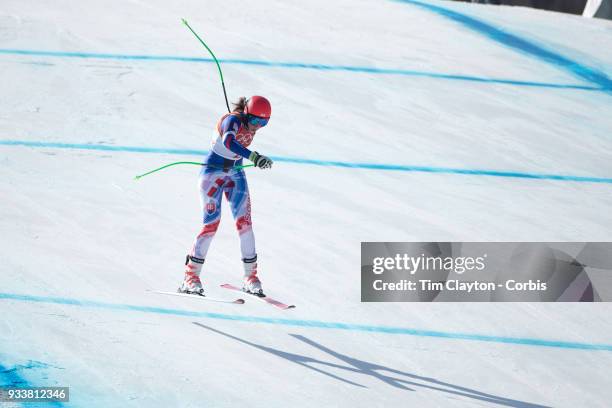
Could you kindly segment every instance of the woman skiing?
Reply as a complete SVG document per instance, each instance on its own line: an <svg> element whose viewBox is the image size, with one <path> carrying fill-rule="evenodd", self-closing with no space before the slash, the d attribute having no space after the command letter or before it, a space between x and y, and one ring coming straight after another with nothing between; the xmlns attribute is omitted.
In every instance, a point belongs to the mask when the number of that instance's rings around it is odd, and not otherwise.
<svg viewBox="0 0 612 408"><path fill-rule="evenodd" d="M257 275L257 257L251 219L251 207L248 187L244 169L233 169L242 165L242 159L246 158L262 169L271 168L273 162L270 158L248 149L257 131L268 123L271 113L271 103L263 96L253 96L248 99L241 97L234 105L233 112L223 115L218 122L213 136L212 147L204 162L198 183L203 213L203 226L186 258L184 279L178 291L184 293L204 295L200 274L210 245L219 225L221 214L221 204L223 193L229 202L239 235L244 272L243 291L260 296L264 296L261 283Z"/></svg>

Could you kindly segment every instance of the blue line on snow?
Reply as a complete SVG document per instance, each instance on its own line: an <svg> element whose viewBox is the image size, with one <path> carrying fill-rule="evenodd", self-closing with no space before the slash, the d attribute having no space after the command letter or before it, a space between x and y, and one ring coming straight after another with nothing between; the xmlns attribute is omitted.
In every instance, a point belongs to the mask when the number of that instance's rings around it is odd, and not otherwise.
<svg viewBox="0 0 612 408"><path fill-rule="evenodd" d="M414 5L428 10L459 23L468 28L478 33L483 35L496 42L532 56L542 61L563 69L576 76L599 86L601 90L612 90L612 80L603 73L593 68L588 67L520 37L495 27L475 18L450 9L414 0L394 0L398 2Z"/></svg>
<svg viewBox="0 0 612 408"><path fill-rule="evenodd" d="M549 347L567 349L590 350L612 351L612 344L600 344L572 342L530 338L495 336L476 334L435 331L399 327L381 326L322 321L235 315L164 308L156 307L109 303L69 298L0 293L0 299L19 301L68 305L81 307L125 311L131 311L157 314L204 318L277 325L370 332L392 334L400 334L416 336L481 341L499 343Z"/></svg>
<svg viewBox="0 0 612 408"><path fill-rule="evenodd" d="M219 62L225 64L233 64L302 69L307 69L329 71L343 71L374 74L397 75L425 77L439 79L458 80L519 86L600 91L601 87L573 84L560 84L540 82L490 78L461 75L446 74L400 69L394 69L367 67L287 62L280 62L237 59L220 59ZM110 59L152 61L172 61L206 63L213 63L214 59L208 58L173 56L133 55L100 53L68 52L10 49L0 49L0 54L78 58Z"/></svg>
<svg viewBox="0 0 612 408"><path fill-rule="evenodd" d="M26 366L15 366L11 368L8 368L0 364L0 387L16 387L20 388L29 387L36 387L38 386L27 381L26 379L19 375L18 370L21 368L29 369L34 368L40 368L39 364L35 362L31 362ZM61 402L53 401L54 402L28 403L23 403L24 406L33 407L38 407L42 406L49 407L60 407L64 406Z"/></svg>
<svg viewBox="0 0 612 408"><path fill-rule="evenodd" d="M1 363L0 366L0 386L5 387L25 387L29 386L28 382L24 379L17 373L17 369L15 367L11 368L4 367Z"/></svg>
<svg viewBox="0 0 612 408"><path fill-rule="evenodd" d="M531 173L511 171L503 171L476 169L470 169L392 164L356 163L337 161L330 161L300 158L272 156L272 159L278 162L334 167L390 171L417 172L479 176L485 176L511 178L534 179L579 182L606 183L612 184L612 178L565 175ZM103 151L130 152L187 155L204 155L209 152L204 150L160 148L129 146L113 146L97 144L79 144L13 140L0 140L0 145L36 147L45 148L76 149Z"/></svg>

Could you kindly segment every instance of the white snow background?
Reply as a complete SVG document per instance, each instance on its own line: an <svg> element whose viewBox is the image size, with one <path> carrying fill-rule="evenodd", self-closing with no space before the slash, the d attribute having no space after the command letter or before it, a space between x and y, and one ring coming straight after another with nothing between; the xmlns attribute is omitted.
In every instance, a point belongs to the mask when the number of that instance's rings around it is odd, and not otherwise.
<svg viewBox="0 0 612 408"><path fill-rule="evenodd" d="M479 303L360 303L360 241L610 241L612 237L612 22L530 9L431 1L176 1L1 1L0 12L0 384L71 387L71 407L392 406L505 406L606 407L611 403L612 324L609 304ZM244 305L227 305L149 294L144 289L174 290L181 282L184 256L201 227L196 166L176 166L135 181L134 176L172 161L201 161L215 123L225 109L218 73L207 52L179 21L184 16L220 58L230 100L259 93L268 97L274 106L271 122L254 138L253 149L277 159L272 170L247 169L261 278L269 295L298 306L283 312L251 299ZM204 280L210 295L233 297L218 286L226 282L238 284L242 275L238 240L227 204L205 265ZM399 165L394 171L355 165ZM405 329L403 334L385 332L385 326ZM465 337L486 336L486 342ZM172 149L197 151L186 155Z"/></svg>

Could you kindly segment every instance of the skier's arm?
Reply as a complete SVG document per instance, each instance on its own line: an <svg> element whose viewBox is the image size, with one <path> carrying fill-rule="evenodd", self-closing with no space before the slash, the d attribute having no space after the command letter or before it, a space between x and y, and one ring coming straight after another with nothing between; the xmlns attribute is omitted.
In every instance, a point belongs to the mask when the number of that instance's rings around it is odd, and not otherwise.
<svg viewBox="0 0 612 408"><path fill-rule="evenodd" d="M234 153L248 159L252 152L237 141L235 137L235 133L230 131L223 134L223 142L224 146Z"/></svg>
<svg viewBox="0 0 612 408"><path fill-rule="evenodd" d="M247 148L241 144L236 140L236 133L239 129L240 125L239 119L233 116L228 116L223 122L221 126L222 138L223 145L232 152L241 156L248 159L252 152Z"/></svg>
<svg viewBox="0 0 612 408"><path fill-rule="evenodd" d="M253 162L257 168L271 168L273 161L266 156L262 155L255 151L250 150L238 142L235 136L240 126L239 119L232 116L227 117L221 125L222 136L222 140L225 147L234 153L239 155Z"/></svg>
<svg viewBox="0 0 612 408"><path fill-rule="evenodd" d="M228 132L224 134L224 144L229 150L246 158L254 163L256 167L263 168L261 169L271 168L273 161L265 155L262 155L255 151L251 151L242 145L235 139L235 135Z"/></svg>

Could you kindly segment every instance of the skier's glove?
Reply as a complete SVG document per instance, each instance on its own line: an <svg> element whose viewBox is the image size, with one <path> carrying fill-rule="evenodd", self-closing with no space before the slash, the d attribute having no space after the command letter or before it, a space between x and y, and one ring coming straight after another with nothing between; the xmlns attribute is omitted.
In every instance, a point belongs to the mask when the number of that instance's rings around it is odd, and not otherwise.
<svg viewBox="0 0 612 408"><path fill-rule="evenodd" d="M258 167L262 169L267 169L272 167L273 161L269 158L267 156L261 155L257 152L253 150L249 156L249 160L253 162L254 163L256 167Z"/></svg>

